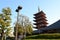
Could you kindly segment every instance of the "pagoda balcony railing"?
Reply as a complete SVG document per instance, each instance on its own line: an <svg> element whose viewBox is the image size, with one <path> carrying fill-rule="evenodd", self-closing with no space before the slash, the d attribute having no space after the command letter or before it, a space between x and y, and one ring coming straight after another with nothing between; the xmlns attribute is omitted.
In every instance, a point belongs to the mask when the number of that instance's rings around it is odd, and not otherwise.
<svg viewBox="0 0 60 40"><path fill-rule="evenodd" d="M42 20L44 21L48 21L45 19L36 19L38 20L34 20L32 21L38 22Z"/></svg>
<svg viewBox="0 0 60 40"><path fill-rule="evenodd" d="M41 16L39 17L34 17L35 19L46 18L46 16Z"/></svg>
<svg viewBox="0 0 60 40"><path fill-rule="evenodd" d="M38 23L34 23L34 25L45 24L49 24L46 22L42 22Z"/></svg>
<svg viewBox="0 0 60 40"><path fill-rule="evenodd" d="M37 15L39 16L35 16L34 18L46 17L45 15Z"/></svg>
<svg viewBox="0 0 60 40"><path fill-rule="evenodd" d="M33 27L37 29L43 28L48 26L46 25L42 25L44 26L39 26Z"/></svg>

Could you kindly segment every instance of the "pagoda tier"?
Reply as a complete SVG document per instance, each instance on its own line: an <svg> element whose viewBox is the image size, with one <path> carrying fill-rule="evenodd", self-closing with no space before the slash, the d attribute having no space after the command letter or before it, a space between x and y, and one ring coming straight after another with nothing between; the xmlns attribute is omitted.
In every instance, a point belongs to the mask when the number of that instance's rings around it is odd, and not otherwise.
<svg viewBox="0 0 60 40"><path fill-rule="evenodd" d="M40 25L36 25L36 27L33 27L37 29L43 28L48 26L42 24Z"/></svg>
<svg viewBox="0 0 60 40"><path fill-rule="evenodd" d="M43 19L32 20L35 22L39 22L40 20L47 21L47 19L41 18Z"/></svg>
<svg viewBox="0 0 60 40"><path fill-rule="evenodd" d="M39 29L42 28L47 27L48 22L47 24L46 14L42 11L37 12L39 13L34 14L35 17L33 18L36 19L32 21L36 22L33 24L37 26L35 28Z"/></svg>
<svg viewBox="0 0 60 40"><path fill-rule="evenodd" d="M34 27L32 28L38 29L38 27Z"/></svg>
<svg viewBox="0 0 60 40"><path fill-rule="evenodd" d="M47 26L37 26L33 28L38 29L46 27Z"/></svg>
<svg viewBox="0 0 60 40"><path fill-rule="evenodd" d="M33 15L35 16L46 15L43 11L41 11L35 14Z"/></svg>
<svg viewBox="0 0 60 40"><path fill-rule="evenodd" d="M34 18L36 19L40 17L40 18L43 17L41 18L46 18L46 16L45 15L41 15L39 16L35 16Z"/></svg>
<svg viewBox="0 0 60 40"><path fill-rule="evenodd" d="M34 25L43 24L49 24L45 22L41 22L39 23L34 23Z"/></svg>

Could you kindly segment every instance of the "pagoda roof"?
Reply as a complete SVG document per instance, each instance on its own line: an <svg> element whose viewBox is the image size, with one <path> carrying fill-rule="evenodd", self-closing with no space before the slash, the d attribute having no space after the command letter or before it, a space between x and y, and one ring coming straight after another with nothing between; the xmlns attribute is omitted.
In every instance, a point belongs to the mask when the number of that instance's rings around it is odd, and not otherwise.
<svg viewBox="0 0 60 40"><path fill-rule="evenodd" d="M44 14L44 15L46 14L42 11L39 12L33 15L35 16L40 14Z"/></svg>

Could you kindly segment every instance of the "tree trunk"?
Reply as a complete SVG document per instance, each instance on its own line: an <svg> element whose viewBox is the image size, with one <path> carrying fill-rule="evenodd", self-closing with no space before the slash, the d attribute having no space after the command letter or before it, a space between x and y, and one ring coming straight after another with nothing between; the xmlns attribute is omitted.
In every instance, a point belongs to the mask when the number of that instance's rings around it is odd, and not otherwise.
<svg viewBox="0 0 60 40"><path fill-rule="evenodd" d="M4 40L4 30L2 29L1 40Z"/></svg>

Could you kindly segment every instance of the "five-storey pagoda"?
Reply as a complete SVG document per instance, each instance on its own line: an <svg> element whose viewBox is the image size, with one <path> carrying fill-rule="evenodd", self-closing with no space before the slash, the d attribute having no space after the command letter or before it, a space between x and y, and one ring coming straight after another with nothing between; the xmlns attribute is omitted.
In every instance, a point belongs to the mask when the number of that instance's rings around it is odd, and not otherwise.
<svg viewBox="0 0 60 40"><path fill-rule="evenodd" d="M34 18L35 20L34 21L35 23L33 24L37 26L34 28L38 29L42 28L47 27L47 23L48 24L46 19L46 15L43 11L39 11L41 10L38 8L38 13L34 14L35 17Z"/></svg>

